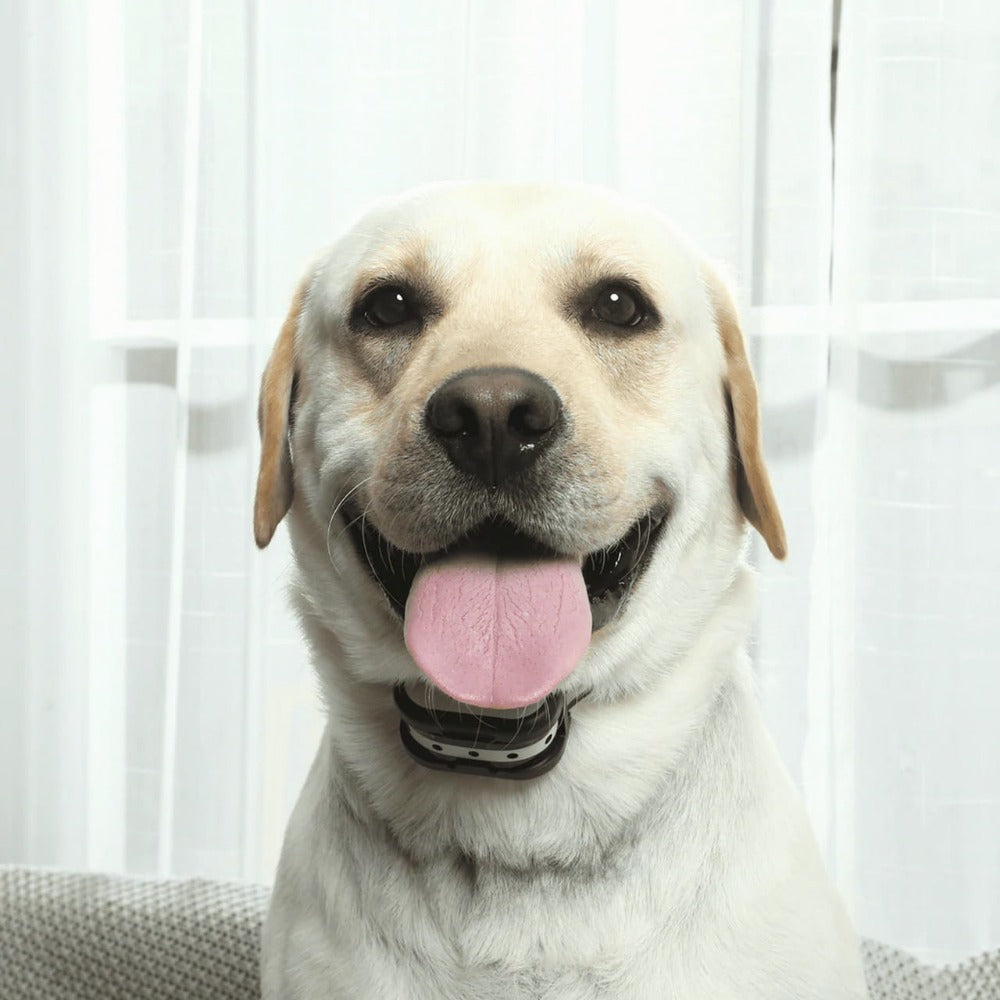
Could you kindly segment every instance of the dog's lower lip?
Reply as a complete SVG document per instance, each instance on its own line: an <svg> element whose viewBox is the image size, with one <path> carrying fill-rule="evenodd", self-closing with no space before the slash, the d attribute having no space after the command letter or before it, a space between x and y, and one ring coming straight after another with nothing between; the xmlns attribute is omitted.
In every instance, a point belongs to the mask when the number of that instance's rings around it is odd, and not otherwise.
<svg viewBox="0 0 1000 1000"><path fill-rule="evenodd" d="M385 594L396 613L403 616L412 582L422 566L454 551L486 551L537 558L559 558L559 553L502 521L485 522L439 551L430 553L409 552L392 545L371 523L349 504L344 504L341 513L356 553ZM581 566L590 601L594 631L608 624L617 614L635 583L648 563L669 511L661 506L651 510L637 520L618 541L585 557Z"/></svg>

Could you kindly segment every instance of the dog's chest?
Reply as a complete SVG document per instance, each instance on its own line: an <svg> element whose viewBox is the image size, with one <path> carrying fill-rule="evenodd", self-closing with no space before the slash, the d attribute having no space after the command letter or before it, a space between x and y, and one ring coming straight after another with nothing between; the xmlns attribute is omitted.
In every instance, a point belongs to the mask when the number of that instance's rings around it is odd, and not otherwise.
<svg viewBox="0 0 1000 1000"><path fill-rule="evenodd" d="M665 945L676 933L676 928L697 921L698 894L675 870L668 879L662 858L633 850L599 873L592 869L519 872L466 859L441 862L403 878L375 868L360 889L366 901L366 928L348 950L357 966L393 970L394 996L415 1000L470 1000L605 1000L661 998L665 982L680 982Z"/></svg>
<svg viewBox="0 0 1000 1000"><path fill-rule="evenodd" d="M631 855L598 872L591 866L526 872L466 860L441 866L447 869L428 898L429 923L438 931L443 950L452 952L457 963L468 968L519 968L536 972L540 966L555 969L555 963L568 970L579 967L612 967L618 962L633 962L643 945L662 928L663 896L647 868ZM455 868L462 870L456 879Z"/></svg>
<svg viewBox="0 0 1000 1000"><path fill-rule="evenodd" d="M702 943L713 938L689 900L662 891L658 875L639 871L592 884L562 885L544 876L531 885L517 886L500 877L489 887L490 876L480 875L479 893L463 897L452 881L429 893L421 906L414 902L407 918L386 935L365 933L341 953L361 989L343 995L372 1000L390 995L397 1000L597 1000L663 1000L668 997L742 999L749 995L733 989L732 971L723 955L703 953ZM667 912L667 895L678 905L674 913ZM376 917L380 909L377 904L368 917Z"/></svg>

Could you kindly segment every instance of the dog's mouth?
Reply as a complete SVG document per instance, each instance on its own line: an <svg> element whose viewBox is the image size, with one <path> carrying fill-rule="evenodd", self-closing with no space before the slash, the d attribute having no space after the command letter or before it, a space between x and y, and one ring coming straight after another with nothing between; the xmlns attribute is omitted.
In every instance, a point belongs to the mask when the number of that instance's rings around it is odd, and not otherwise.
<svg viewBox="0 0 1000 1000"><path fill-rule="evenodd" d="M393 610L403 618L414 582L420 570L444 559L457 556L480 556L539 562L565 560L565 556L502 519L487 520L441 549L431 553L413 553L395 546L349 503L342 510L349 536L358 557L385 594ZM580 568L591 613L591 629L596 631L613 621L620 613L636 583L650 562L669 512L665 504L652 509L634 522L626 533L610 546L590 553L582 561Z"/></svg>
<svg viewBox="0 0 1000 1000"><path fill-rule="evenodd" d="M434 553L412 553L393 545L359 510L346 505L343 514L354 549L403 621L404 644L427 680L457 701L478 707L507 709L531 705L546 698L569 676L587 652L593 632L610 624L619 614L650 561L668 515L667 507L653 508L637 520L614 544L581 557L563 554L504 519L490 518Z"/></svg>

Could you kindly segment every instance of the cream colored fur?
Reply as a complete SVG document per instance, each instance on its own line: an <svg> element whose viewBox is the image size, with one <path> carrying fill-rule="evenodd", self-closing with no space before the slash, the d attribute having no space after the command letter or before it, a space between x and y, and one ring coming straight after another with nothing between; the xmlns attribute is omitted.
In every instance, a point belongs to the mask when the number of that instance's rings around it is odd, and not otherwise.
<svg viewBox="0 0 1000 1000"><path fill-rule="evenodd" d="M379 205L309 268L263 383L261 415L264 446L255 520L258 542L265 545L286 511L296 559L295 596L329 713L325 734L288 828L263 938L264 998L345 998L349 1000L841 1000L866 996L857 942L823 866L801 804L762 724L743 647L754 616L754 580L742 560L748 518L781 558L785 539L760 448L756 394L731 301L708 263L653 213L591 189L490 185L435 186ZM482 518L487 501L465 502L460 482L418 435L423 404L441 379L468 366L496 363L529 368L555 385L572 417L572 434L541 503L522 519L561 549L581 555L612 543L653 504L670 496L673 510L651 561L619 619L595 634L583 662L563 685L569 695L593 689L576 707L565 756L549 774L525 783L439 773L413 764L400 743L390 684L421 676L403 646L401 624L350 546L337 510L346 495L398 547L429 552ZM664 318L661 330L640 338L600 336L582 327L564 306L572 289L601 274L629 275L644 287ZM352 334L346 317L367 280L402 274L433 285L445 307L416 338Z"/></svg>

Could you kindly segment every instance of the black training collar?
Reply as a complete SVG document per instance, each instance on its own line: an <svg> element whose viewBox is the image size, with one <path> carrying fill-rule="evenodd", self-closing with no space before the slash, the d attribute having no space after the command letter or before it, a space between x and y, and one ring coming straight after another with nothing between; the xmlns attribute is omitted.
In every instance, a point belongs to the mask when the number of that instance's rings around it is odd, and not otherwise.
<svg viewBox="0 0 1000 1000"><path fill-rule="evenodd" d="M393 698L401 715L400 734L403 745L411 757L423 766L444 771L512 779L534 778L549 771L560 759L564 750L570 723L569 711L583 695L567 704L565 694L556 692L539 702L522 709L499 712L469 706L467 711L447 709L429 711L410 697L403 683L394 685Z"/></svg>

